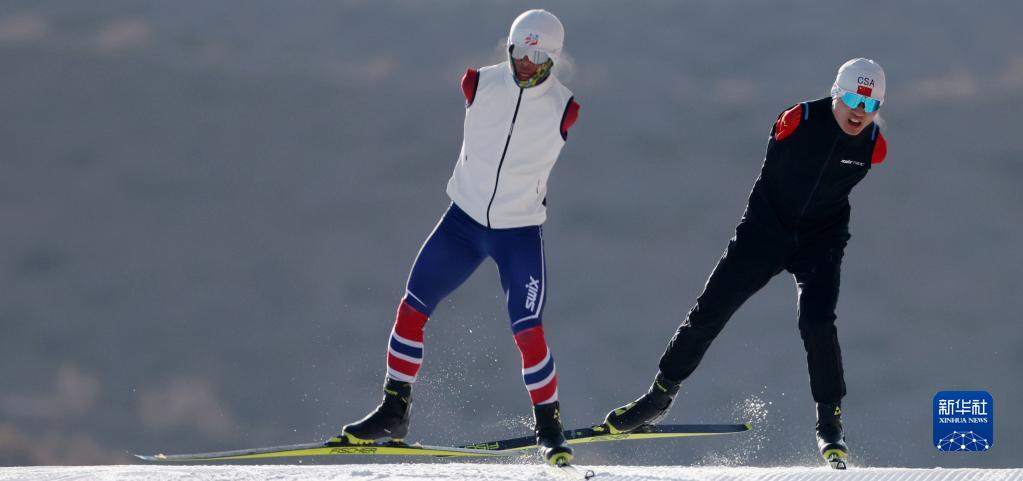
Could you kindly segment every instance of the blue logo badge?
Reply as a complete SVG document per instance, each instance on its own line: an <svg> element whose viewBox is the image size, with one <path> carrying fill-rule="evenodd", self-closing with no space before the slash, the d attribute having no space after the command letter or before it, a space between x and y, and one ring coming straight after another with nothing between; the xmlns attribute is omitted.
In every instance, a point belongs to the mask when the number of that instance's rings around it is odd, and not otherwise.
<svg viewBox="0 0 1023 481"><path fill-rule="evenodd" d="M988 451L993 444L993 398L987 391L940 391L933 397L933 443L940 452Z"/></svg>

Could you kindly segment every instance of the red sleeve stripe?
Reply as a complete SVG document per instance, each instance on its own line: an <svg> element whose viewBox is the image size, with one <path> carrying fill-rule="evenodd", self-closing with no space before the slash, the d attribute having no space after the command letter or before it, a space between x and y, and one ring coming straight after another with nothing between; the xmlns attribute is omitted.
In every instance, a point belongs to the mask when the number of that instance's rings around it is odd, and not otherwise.
<svg viewBox="0 0 1023 481"><path fill-rule="evenodd" d="M466 107L471 106L474 100L478 86L478 81L479 73L477 70L469 68L461 80L461 86L466 102Z"/></svg>
<svg viewBox="0 0 1023 481"><path fill-rule="evenodd" d="M871 159L871 164L879 164L883 162L886 156L887 152L887 143L883 135L878 131L876 142L875 140L874 148Z"/></svg>
<svg viewBox="0 0 1023 481"><path fill-rule="evenodd" d="M780 114L774 126L774 136L776 141L783 140L792 134L797 128L801 120L804 116L804 107L801 103Z"/></svg>
<svg viewBox="0 0 1023 481"><path fill-rule="evenodd" d="M567 140L569 130L574 124L578 118L580 106L575 101L573 96L569 101L563 114L560 129L561 134L564 140Z"/></svg>

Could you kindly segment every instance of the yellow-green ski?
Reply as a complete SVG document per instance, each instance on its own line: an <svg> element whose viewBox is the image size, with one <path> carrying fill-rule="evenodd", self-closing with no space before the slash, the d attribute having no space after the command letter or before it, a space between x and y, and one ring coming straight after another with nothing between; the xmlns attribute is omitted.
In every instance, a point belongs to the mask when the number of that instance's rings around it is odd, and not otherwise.
<svg viewBox="0 0 1023 481"><path fill-rule="evenodd" d="M148 455L134 455L140 460L152 462L196 462L265 459L271 458L349 455L419 456L454 457L483 457L508 456L512 454L492 451L454 447L399 443L395 442L362 445L328 442L323 442L216 452L168 455L164 454Z"/></svg>
<svg viewBox="0 0 1023 481"><path fill-rule="evenodd" d="M568 430L564 431L564 435L568 443L572 445L587 443L629 440L706 436L745 432L751 430L751 424L699 424L677 425L651 425L643 426L629 433L612 433L609 427L603 424L587 428ZM536 448L536 441L533 435L496 441L491 441L460 446L462 448L499 451L512 451Z"/></svg>

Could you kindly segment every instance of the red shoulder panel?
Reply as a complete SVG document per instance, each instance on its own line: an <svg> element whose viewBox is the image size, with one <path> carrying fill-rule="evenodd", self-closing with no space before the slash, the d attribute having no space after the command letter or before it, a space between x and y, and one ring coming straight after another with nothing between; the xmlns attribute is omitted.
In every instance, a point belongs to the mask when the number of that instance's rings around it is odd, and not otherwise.
<svg viewBox="0 0 1023 481"><path fill-rule="evenodd" d="M802 104L798 104L780 115L774 126L774 136L777 141L783 140L793 133L798 126L803 115L803 108Z"/></svg>
<svg viewBox="0 0 1023 481"><path fill-rule="evenodd" d="M560 128L563 139L567 139L568 131L574 124L577 121L580 107L578 103L575 103L574 97L569 101L564 113Z"/></svg>
<svg viewBox="0 0 1023 481"><path fill-rule="evenodd" d="M878 131L878 136L875 142L874 150L873 151L871 161L872 164L879 164L883 162L886 156L887 150L887 143L882 133Z"/></svg>
<svg viewBox="0 0 1023 481"><path fill-rule="evenodd" d="M479 74L477 70L469 68L461 80L461 86L466 102L466 107L470 106L473 102L477 90Z"/></svg>

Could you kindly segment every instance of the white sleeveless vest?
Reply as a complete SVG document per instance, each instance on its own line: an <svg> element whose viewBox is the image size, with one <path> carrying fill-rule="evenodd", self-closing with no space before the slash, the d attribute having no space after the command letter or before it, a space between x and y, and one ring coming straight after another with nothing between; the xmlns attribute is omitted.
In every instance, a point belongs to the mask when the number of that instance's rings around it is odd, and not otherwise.
<svg viewBox="0 0 1023 481"><path fill-rule="evenodd" d="M495 229L539 225L546 220L545 201L548 177L565 142L561 132L561 123L572 94L553 74L536 87L520 89L513 80L510 65L505 62L480 69L475 97L465 113L463 142L460 155L447 186L447 193L453 202L480 224Z"/></svg>

